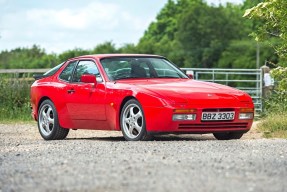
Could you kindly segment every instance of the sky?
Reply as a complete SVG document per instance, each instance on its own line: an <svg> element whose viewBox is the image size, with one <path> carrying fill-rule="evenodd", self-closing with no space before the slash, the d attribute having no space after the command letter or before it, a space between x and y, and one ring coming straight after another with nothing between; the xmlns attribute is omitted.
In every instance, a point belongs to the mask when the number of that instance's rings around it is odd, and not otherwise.
<svg viewBox="0 0 287 192"><path fill-rule="evenodd" d="M0 51L14 49L20 47L30 47L35 44L43 48L49 53L59 53L76 48L88 49L92 49L97 45L107 41L111 41L118 47L122 46L127 43L132 43L136 44L143 35L151 22L155 20L156 16L168 0L147 0L143 1L135 0L46 0L0 0ZM207 0L209 3L214 4L230 2L235 3L242 3L243 0Z"/></svg>

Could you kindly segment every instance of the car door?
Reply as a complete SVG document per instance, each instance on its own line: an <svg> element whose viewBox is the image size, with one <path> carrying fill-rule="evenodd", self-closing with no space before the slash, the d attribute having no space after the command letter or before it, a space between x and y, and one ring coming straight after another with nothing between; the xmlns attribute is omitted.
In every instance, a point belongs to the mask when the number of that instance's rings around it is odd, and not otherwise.
<svg viewBox="0 0 287 192"><path fill-rule="evenodd" d="M105 91L105 86L95 62L88 60L82 60L77 63L73 70L72 75L69 79L69 81L66 85L64 89L65 95L65 101L67 109L69 116L73 121L78 120L83 123L90 123L89 120L93 120L100 121L106 120L105 105L104 106L106 96ZM80 77L84 74L94 74L97 78L97 83L95 87L94 84L80 82ZM62 73L59 77L61 78Z"/></svg>

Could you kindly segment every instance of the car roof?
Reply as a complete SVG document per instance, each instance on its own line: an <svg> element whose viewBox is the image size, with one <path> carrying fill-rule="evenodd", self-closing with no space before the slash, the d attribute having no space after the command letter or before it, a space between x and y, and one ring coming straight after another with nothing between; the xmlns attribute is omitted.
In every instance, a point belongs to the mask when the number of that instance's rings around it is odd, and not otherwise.
<svg viewBox="0 0 287 192"><path fill-rule="evenodd" d="M92 55L87 55L79 56L74 58L70 58L69 60L73 59L77 59L92 58L99 59L115 57L150 57L165 58L165 57L159 55L145 54L96 54Z"/></svg>

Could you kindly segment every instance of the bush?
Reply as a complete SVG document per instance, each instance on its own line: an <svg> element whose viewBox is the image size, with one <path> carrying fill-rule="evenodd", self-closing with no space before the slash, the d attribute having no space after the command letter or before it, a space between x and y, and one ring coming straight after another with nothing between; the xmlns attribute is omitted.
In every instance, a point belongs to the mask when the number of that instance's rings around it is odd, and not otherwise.
<svg viewBox="0 0 287 192"><path fill-rule="evenodd" d="M287 67L283 68L285 67L278 67L272 70L271 71L271 76L275 79L276 83L277 81L276 90L281 93L285 93L286 95L287 91Z"/></svg>
<svg viewBox="0 0 287 192"><path fill-rule="evenodd" d="M19 120L31 120L31 116L30 115L31 111L30 106L30 85L32 84L27 81L19 79L15 79L6 77L0 77L0 111L1 115L0 117L0 121Z"/></svg>
<svg viewBox="0 0 287 192"><path fill-rule="evenodd" d="M275 69L274 68L271 72L271 76L275 79L276 84L275 85L275 89L270 97L265 100L264 103L264 113L262 114L263 118L261 123L258 125L260 130L264 131L266 137L280 137L287 138L287 118L286 120L287 112L287 68L279 67Z"/></svg>

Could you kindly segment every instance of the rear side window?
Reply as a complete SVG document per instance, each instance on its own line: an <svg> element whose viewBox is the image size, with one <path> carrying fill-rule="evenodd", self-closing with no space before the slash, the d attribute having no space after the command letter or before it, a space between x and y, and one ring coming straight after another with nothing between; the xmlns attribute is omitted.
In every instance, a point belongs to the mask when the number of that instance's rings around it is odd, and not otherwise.
<svg viewBox="0 0 287 192"><path fill-rule="evenodd" d="M51 69L42 75L46 76L50 76L53 75L61 68L64 63L64 62L60 64Z"/></svg>
<svg viewBox="0 0 287 192"><path fill-rule="evenodd" d="M77 63L77 61L72 61L72 62L68 64L64 70L62 72L59 77L61 79L65 81L69 81L68 82L70 81L72 77L73 71Z"/></svg>

